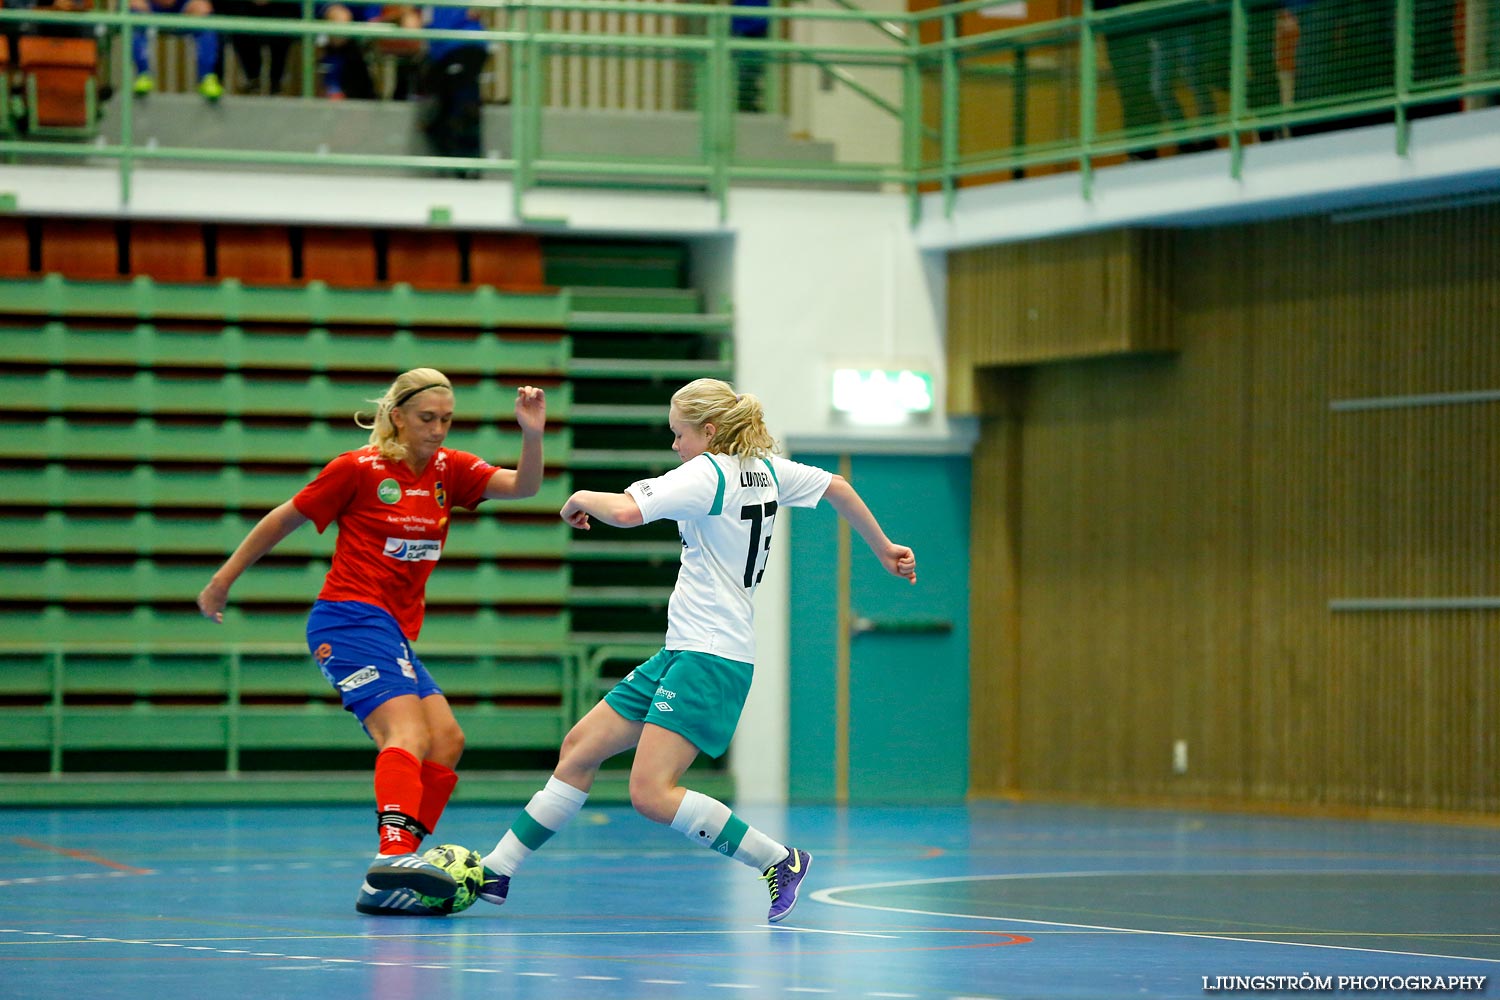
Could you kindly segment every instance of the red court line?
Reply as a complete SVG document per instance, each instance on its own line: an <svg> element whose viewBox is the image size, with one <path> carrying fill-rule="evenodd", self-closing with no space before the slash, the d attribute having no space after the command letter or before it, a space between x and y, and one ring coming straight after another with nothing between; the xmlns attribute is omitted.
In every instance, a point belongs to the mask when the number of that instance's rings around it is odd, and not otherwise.
<svg viewBox="0 0 1500 1000"><path fill-rule="evenodd" d="M36 841L23 837L13 837L12 841L21 846L50 852L102 865L115 870L136 874L155 874L154 870L136 867L113 861L90 852L60 847Z"/></svg>

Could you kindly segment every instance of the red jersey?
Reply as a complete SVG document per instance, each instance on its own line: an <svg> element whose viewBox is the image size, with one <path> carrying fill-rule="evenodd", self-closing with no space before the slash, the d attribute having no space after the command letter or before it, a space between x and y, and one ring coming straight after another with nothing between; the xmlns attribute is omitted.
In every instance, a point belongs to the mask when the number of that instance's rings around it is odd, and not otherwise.
<svg viewBox="0 0 1500 1000"><path fill-rule="evenodd" d="M291 499L297 510L314 523L321 534L332 521L339 525L331 567L319 596L321 600L367 602L389 611L409 639L416 640L424 619L426 582L442 552L454 507L476 508L496 467L471 453L440 448L420 473L413 473L405 463L383 458L372 444L338 456Z"/></svg>

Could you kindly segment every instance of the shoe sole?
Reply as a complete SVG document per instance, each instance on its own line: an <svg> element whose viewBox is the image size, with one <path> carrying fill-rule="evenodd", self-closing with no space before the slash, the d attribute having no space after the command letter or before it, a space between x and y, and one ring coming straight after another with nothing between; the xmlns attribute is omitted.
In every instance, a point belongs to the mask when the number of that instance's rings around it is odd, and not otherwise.
<svg viewBox="0 0 1500 1000"><path fill-rule="evenodd" d="M458 893L458 886L451 876L438 870L428 871L418 868L393 868L373 868L366 873L365 880L373 889L380 890L408 889L418 894L445 901L453 898Z"/></svg>
<svg viewBox="0 0 1500 1000"><path fill-rule="evenodd" d="M357 902L355 908L359 913L367 915L389 916L426 917L444 916L441 911L431 910L427 911L411 910L379 906Z"/></svg>
<svg viewBox="0 0 1500 1000"><path fill-rule="evenodd" d="M446 914L440 909L426 905L418 898L416 893L409 889L401 889L382 893L366 881L362 887L355 905L356 911L362 914L385 916L441 916ZM404 906L387 905L394 902L399 902L409 904Z"/></svg>

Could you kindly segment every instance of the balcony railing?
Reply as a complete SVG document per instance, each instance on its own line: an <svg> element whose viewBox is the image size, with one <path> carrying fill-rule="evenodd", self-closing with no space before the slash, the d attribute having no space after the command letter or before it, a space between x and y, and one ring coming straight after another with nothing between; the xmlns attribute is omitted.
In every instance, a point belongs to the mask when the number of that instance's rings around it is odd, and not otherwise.
<svg viewBox="0 0 1500 1000"><path fill-rule="evenodd" d="M1320 0L1292 14L1280 0L1157 0L1097 11L1089 0L1075 17L992 29L972 15L994 7L996 0L977 0L897 13L778 4L769 7L612 0L482 0L461 5L478 14L477 31L318 21L313 0L288 0L296 17L262 18L135 13L116 0L116 8L79 12L0 9L0 27L48 33L91 26L100 47L99 104L114 119L111 130L27 130L25 115L9 115L0 153L8 162L110 161L118 165L121 201L129 203L133 173L156 163L359 171L463 172L508 180L517 218L525 219L525 194L539 185L662 186L702 190L724 209L734 183L878 185L918 193L941 190L949 207L961 186L1061 171L1075 171L1088 198L1095 169L1124 159L1228 149L1228 169L1238 176L1245 145L1336 127L1382 121L1395 123L1396 153L1406 154L1413 118L1486 105L1500 95L1500 0ZM316 107L318 45L340 38L391 50L454 40L487 47L484 96L507 111L497 150L471 157L267 147L252 134L211 147L143 140L137 129L131 35L143 29L160 33L206 30L300 40L297 90L306 107ZM743 137L745 122L767 118L834 151L822 157L753 150ZM648 114L691 130L687 147L619 142ZM592 148L581 153L558 139L564 115L584 111L600 115ZM12 105L25 101L30 86L12 51ZM229 96L221 104L225 115L260 97Z"/></svg>

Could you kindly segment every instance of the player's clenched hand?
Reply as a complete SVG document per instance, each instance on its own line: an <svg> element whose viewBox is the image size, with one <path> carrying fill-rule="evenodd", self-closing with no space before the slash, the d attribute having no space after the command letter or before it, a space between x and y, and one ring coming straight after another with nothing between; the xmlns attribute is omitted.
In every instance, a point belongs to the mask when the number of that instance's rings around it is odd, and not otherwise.
<svg viewBox="0 0 1500 1000"><path fill-rule="evenodd" d="M211 581L200 593L197 598L197 604L203 616L219 623L223 622L223 611L227 603L228 588Z"/></svg>
<svg viewBox="0 0 1500 1000"><path fill-rule="evenodd" d="M518 387L515 408L516 419L523 431L539 432L544 430L546 421L545 394L543 389L531 386Z"/></svg>
<svg viewBox="0 0 1500 1000"><path fill-rule="evenodd" d="M577 501L575 495L566 501L560 512L562 519L574 528L584 530L591 530L590 516Z"/></svg>
<svg viewBox="0 0 1500 1000"><path fill-rule="evenodd" d="M886 570L894 575L907 579L911 583L916 584L916 563L914 553L910 547L892 544L879 557Z"/></svg>

